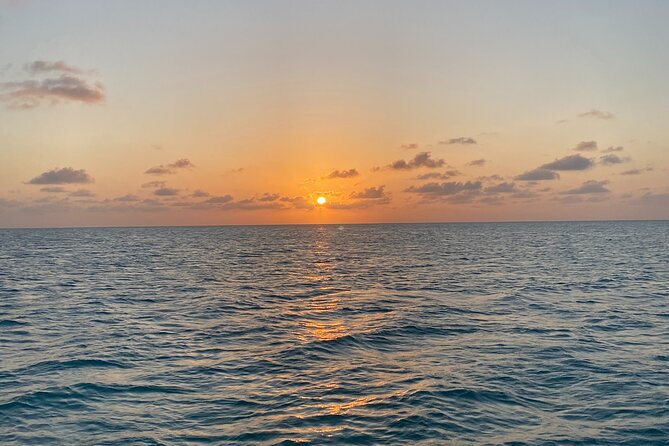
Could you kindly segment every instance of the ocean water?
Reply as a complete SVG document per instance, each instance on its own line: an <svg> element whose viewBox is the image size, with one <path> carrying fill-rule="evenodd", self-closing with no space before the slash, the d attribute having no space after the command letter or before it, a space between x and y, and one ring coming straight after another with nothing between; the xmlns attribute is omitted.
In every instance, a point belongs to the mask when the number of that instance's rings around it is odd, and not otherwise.
<svg viewBox="0 0 669 446"><path fill-rule="evenodd" d="M617 445L669 445L669 222L588 222L570 223L450 224L22 230L0 230L0 445L45 444L92 445L398 444Z"/></svg>

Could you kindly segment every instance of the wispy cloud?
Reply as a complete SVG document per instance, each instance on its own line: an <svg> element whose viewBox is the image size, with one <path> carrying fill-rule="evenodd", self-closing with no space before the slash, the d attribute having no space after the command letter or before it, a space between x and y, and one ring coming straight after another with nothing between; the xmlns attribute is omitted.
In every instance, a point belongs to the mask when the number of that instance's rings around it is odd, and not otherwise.
<svg viewBox="0 0 669 446"><path fill-rule="evenodd" d="M455 137L457 138L453 138L446 140L439 141L439 144L444 145L472 145L477 144L477 142L474 138L468 137Z"/></svg>
<svg viewBox="0 0 669 446"><path fill-rule="evenodd" d="M93 197L96 195L94 193L87 189L80 189L73 191L68 194L69 197L80 198L88 198Z"/></svg>
<svg viewBox="0 0 669 446"><path fill-rule="evenodd" d="M648 172L653 171L653 168L647 168L643 169L635 168L636 169L632 169L620 172L620 175L639 175L643 173L644 172Z"/></svg>
<svg viewBox="0 0 669 446"><path fill-rule="evenodd" d="M189 160L184 158L176 161L172 163L165 165L161 165L149 168L144 173L146 174L159 176L166 175L176 174L179 170L188 169L195 167L193 163Z"/></svg>
<svg viewBox="0 0 669 446"><path fill-rule="evenodd" d="M25 65L25 70L33 74L38 74L52 72L56 72L74 74L82 74L84 70L70 65L63 61L57 61L53 62L41 60L36 61L32 62Z"/></svg>
<svg viewBox="0 0 669 446"><path fill-rule="evenodd" d="M418 186L412 186L406 189L405 192L418 194L424 197L432 198L437 197L454 195L464 191L473 191L482 189L482 183L479 181L469 181L465 182L447 182L439 183L433 182Z"/></svg>
<svg viewBox="0 0 669 446"><path fill-rule="evenodd" d="M42 192L51 193L64 193L68 190L64 188L59 186L48 186L47 187L43 187L39 190Z"/></svg>
<svg viewBox="0 0 669 446"><path fill-rule="evenodd" d="M400 146L402 149L409 150L414 150L419 148L419 144L415 143L409 143L407 144L403 144Z"/></svg>
<svg viewBox="0 0 669 446"><path fill-rule="evenodd" d="M596 119L607 120L614 119L615 115L611 112L603 111L595 109L591 109L591 110L577 115L582 118L592 118Z"/></svg>
<svg viewBox="0 0 669 446"><path fill-rule="evenodd" d="M572 149L575 151L595 151L598 149L598 145L596 141L581 141Z"/></svg>
<svg viewBox="0 0 669 446"><path fill-rule="evenodd" d="M157 196L175 196L179 195L180 191L179 189L167 187L157 188L153 193Z"/></svg>
<svg viewBox="0 0 669 446"><path fill-rule="evenodd" d="M624 147L622 146L610 146L606 149L602 151L605 153L620 152L624 150Z"/></svg>
<svg viewBox="0 0 669 446"><path fill-rule="evenodd" d="M480 167L485 165L487 162L487 160L482 158L483 159L479 159L473 160L471 161L466 164L468 166Z"/></svg>
<svg viewBox="0 0 669 446"><path fill-rule="evenodd" d="M93 182L93 178L83 169L76 170L70 167L66 167L64 168L57 168L43 173L33 178L27 182L28 184L39 185L50 185L73 184L81 184Z"/></svg>

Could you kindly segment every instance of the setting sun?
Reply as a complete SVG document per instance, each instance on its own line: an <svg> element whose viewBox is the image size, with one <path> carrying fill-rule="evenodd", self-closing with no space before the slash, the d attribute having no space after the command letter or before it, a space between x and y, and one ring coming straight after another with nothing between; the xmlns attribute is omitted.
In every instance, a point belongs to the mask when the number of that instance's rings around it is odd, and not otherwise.
<svg viewBox="0 0 669 446"><path fill-rule="evenodd" d="M326 204L327 200L324 196L319 196L316 201L318 205L322 205Z"/></svg>

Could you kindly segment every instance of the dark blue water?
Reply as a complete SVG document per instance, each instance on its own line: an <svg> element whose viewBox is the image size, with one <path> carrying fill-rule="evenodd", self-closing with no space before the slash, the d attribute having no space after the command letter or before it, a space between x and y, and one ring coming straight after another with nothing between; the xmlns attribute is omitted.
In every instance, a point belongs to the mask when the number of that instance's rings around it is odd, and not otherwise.
<svg viewBox="0 0 669 446"><path fill-rule="evenodd" d="M610 445L669 444L669 222L551 223L114 229L0 230L0 444L134 445L237 444L417 444Z"/></svg>

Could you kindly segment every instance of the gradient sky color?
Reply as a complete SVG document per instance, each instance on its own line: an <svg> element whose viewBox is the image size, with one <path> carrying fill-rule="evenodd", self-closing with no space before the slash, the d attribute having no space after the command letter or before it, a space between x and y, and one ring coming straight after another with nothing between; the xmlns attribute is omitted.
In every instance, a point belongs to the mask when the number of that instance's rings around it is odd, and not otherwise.
<svg viewBox="0 0 669 446"><path fill-rule="evenodd" d="M83 226L619 219L669 219L669 51L669 4L665 1L134 1L66 1L6 0L0 4L0 174L0 226ZM323 207L315 204L320 194L329 200Z"/></svg>

